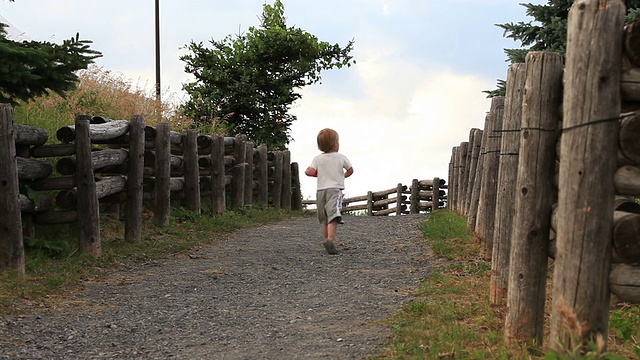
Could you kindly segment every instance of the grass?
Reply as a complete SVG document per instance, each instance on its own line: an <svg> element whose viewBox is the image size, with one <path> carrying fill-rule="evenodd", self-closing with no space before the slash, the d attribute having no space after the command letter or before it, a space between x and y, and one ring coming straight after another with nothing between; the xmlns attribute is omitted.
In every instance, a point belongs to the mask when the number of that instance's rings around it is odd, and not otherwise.
<svg viewBox="0 0 640 360"><path fill-rule="evenodd" d="M429 220L420 225L421 231L432 246L433 270L414 293L414 298L385 323L393 330L393 335L385 349L369 359L574 359L635 359L640 357L640 349L637 343L639 306L613 303L610 314L610 332L608 340L608 353L598 352L596 344L589 354L581 354L571 348L559 353L548 351L543 347L507 345L503 337L503 331L506 309L489 305L490 263L480 257L480 245L474 241L473 233L467 229L465 217L443 209L430 214Z"/></svg>
<svg viewBox="0 0 640 360"><path fill-rule="evenodd" d="M101 220L102 256L95 258L83 255L78 250L75 225L68 225L42 228L36 229L36 234L43 234L35 239L26 239L26 275L23 279L10 273L0 273L0 314L19 314L45 307L69 291L73 291L84 281L106 276L118 269L124 270L136 265L155 261L188 252L195 248L208 245L222 245L229 232L238 229L276 222L303 215L303 212L278 211L273 209L261 210L244 210L236 212L228 212L215 216L187 211L181 208L176 208L172 210L170 224L165 227L155 227L150 216L144 220L143 240L139 243L129 243L124 241L124 227L122 222L103 216Z"/></svg>

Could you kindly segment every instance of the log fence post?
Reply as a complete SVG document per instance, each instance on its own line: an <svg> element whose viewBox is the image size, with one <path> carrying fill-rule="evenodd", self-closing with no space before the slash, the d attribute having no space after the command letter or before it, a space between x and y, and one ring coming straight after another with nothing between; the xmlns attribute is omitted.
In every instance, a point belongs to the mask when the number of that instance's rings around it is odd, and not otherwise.
<svg viewBox="0 0 640 360"><path fill-rule="evenodd" d="M244 198L243 203L246 205L252 205L253 201L253 185L254 153L254 146L253 142L246 141L245 146L245 151L246 165L244 173Z"/></svg>
<svg viewBox="0 0 640 360"><path fill-rule="evenodd" d="M210 171L211 175L212 188L211 195L211 210L213 215L221 214L225 212L226 208L225 179L225 166L224 155L225 151L224 140L224 136L216 134L212 136L211 167Z"/></svg>
<svg viewBox="0 0 640 360"><path fill-rule="evenodd" d="M520 132L526 71L524 63L514 63L508 68L506 88L507 89L501 133L502 138L499 156L498 174L496 196L496 205L494 221L494 230L492 256L492 268L490 282L489 299L490 305L502 305L507 296L510 248L512 239L513 221L513 215L515 211L515 196L519 154Z"/></svg>
<svg viewBox="0 0 640 360"><path fill-rule="evenodd" d="M145 118L140 115L134 115L130 121L129 132L129 153L126 191L125 218L125 241L135 243L140 242L142 238L142 218L143 196L144 160L144 138Z"/></svg>
<svg viewBox="0 0 640 360"><path fill-rule="evenodd" d="M199 174L198 153L198 149L197 140L198 134L195 129L187 129L183 145L184 171L184 192L185 196L184 200L185 208L190 211L201 212L200 178Z"/></svg>
<svg viewBox="0 0 640 360"><path fill-rule="evenodd" d="M477 164L473 184L467 221L467 226L471 231L475 232L476 228L480 194L483 180L482 174L483 174L485 154L484 155L488 132L484 130L480 130L480 146L478 154ZM487 129L489 120L488 114L485 118L484 129Z"/></svg>
<svg viewBox="0 0 640 360"><path fill-rule="evenodd" d="M257 173L258 183L258 203L264 208L268 208L268 197L269 193L268 188L268 150L265 145L261 145L257 147L258 159L258 169Z"/></svg>
<svg viewBox="0 0 640 360"><path fill-rule="evenodd" d="M418 214L419 212L420 199L419 198L419 180L417 179L413 179L412 181L410 199L410 214Z"/></svg>
<svg viewBox="0 0 640 360"><path fill-rule="evenodd" d="M280 210L282 207L283 173L283 151L273 151L274 159L273 161L275 170L273 178L274 180L273 185L272 198L273 204L276 210Z"/></svg>
<svg viewBox="0 0 640 360"><path fill-rule="evenodd" d="M433 212L439 208L440 196L440 180L438 177L433 178L432 193L432 211L430 212Z"/></svg>
<svg viewBox="0 0 640 360"><path fill-rule="evenodd" d="M296 162L292 162L291 165L292 191L292 210L299 211L303 210L302 203L302 195L300 182L299 171L299 164Z"/></svg>
<svg viewBox="0 0 640 360"><path fill-rule="evenodd" d="M81 252L96 257L101 256L101 242L100 227L99 204L96 192L96 186L91 156L92 149L91 140L89 133L89 129L91 117L84 115L78 115L75 119L76 168L77 204L78 213L83 215L78 217L79 243Z"/></svg>
<svg viewBox="0 0 640 360"><path fill-rule="evenodd" d="M292 192L291 166L291 155L289 150L283 150L283 168L282 191L282 201L281 205L284 210L291 210L291 204L292 200L291 196Z"/></svg>
<svg viewBox="0 0 640 360"><path fill-rule="evenodd" d="M507 306L507 313L505 321L505 337L508 343L514 340L528 341L533 339L541 346L544 337L543 328L544 323L548 253L548 239L551 223L551 212L555 189L553 182L553 175L555 170L557 134L555 130L560 120L560 110L562 99L562 86L563 56L557 53L543 52L530 52L526 58L525 92L523 103L519 150L520 157L518 165L512 238L518 240L511 243L508 277Z"/></svg>
<svg viewBox="0 0 640 360"><path fill-rule="evenodd" d="M402 183L398 183L397 187L396 198L396 216L398 216L402 215L402 211L403 199L402 201L403 193L403 187Z"/></svg>
<svg viewBox="0 0 640 360"><path fill-rule="evenodd" d="M368 216L372 216L374 215L373 206L374 199L372 191L368 191L367 196L367 212Z"/></svg>
<svg viewBox="0 0 640 360"><path fill-rule="evenodd" d="M233 178L232 183L231 206L232 210L236 210L244 206L244 192L246 161L247 161L246 154L246 135L239 134L235 136L233 157L234 155L234 166L232 172Z"/></svg>
<svg viewBox="0 0 640 360"><path fill-rule="evenodd" d="M18 203L19 187L13 124L13 110L10 104L0 104L0 206L3 210L0 219L0 270L14 271L22 277L25 275L25 258L23 241L21 213Z"/></svg>
<svg viewBox="0 0 640 360"><path fill-rule="evenodd" d="M480 194L476 225L476 237L482 245L482 254L485 260L490 260L492 255L494 230L498 168L499 162L498 162L501 145L501 137L500 133L495 131L502 128L502 124L505 98L502 96L492 97L491 108L489 114L490 120L486 129L487 135L487 146L485 146L485 158L483 164L483 179Z"/></svg>
<svg viewBox="0 0 640 360"><path fill-rule="evenodd" d="M170 194L171 162L170 164L171 153L170 128L169 123L161 123L156 126L155 153L156 151L155 174L154 199L155 203L154 210L154 224L159 227L163 227L169 224L171 211Z"/></svg>
<svg viewBox="0 0 640 360"><path fill-rule="evenodd" d="M612 233L614 206L614 188L613 179L616 168L618 133L621 103L620 88L623 30L625 11L624 3L619 0L578 0L573 3L569 12L568 21L566 63L564 71L563 122L563 132L561 137L558 206L557 249L553 282L553 294L550 335L553 340L549 346L557 351L561 345L572 349L600 337L604 340L606 349L610 303L609 276L612 247ZM583 326L584 336L581 344L574 344L564 331L566 322L560 310L564 307L572 311Z"/></svg>

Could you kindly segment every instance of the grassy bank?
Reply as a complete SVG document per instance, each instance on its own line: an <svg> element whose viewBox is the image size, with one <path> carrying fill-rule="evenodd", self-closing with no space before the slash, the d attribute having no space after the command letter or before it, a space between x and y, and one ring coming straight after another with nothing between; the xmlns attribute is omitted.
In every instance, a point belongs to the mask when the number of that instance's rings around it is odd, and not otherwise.
<svg viewBox="0 0 640 360"><path fill-rule="evenodd" d="M635 359L640 356L638 345L638 306L618 303L613 299L608 342L609 353L594 352L585 356L572 348L561 354L546 351L546 344L542 348L507 346L503 337L503 330L506 308L489 306L490 263L480 257L480 245L474 241L473 233L467 230L466 218L446 210L440 210L430 215L429 220L421 225L421 229L428 242L432 244L433 270L416 291L412 300L397 314L386 322L393 330L394 334L387 348L371 359L533 359L537 358L554 359Z"/></svg>

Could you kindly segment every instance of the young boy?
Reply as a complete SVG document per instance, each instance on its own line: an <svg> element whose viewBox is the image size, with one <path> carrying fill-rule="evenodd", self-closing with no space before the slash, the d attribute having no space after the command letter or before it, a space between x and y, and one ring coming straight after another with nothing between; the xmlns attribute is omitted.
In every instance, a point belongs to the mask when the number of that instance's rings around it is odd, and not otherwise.
<svg viewBox="0 0 640 360"><path fill-rule="evenodd" d="M317 193L316 202L319 220L322 225L324 240L323 244L326 250L330 254L338 254L334 244L336 235L337 223L341 221L342 191L344 188L344 179L352 175L353 171L352 165L346 157L338 152L339 148L339 137L336 131L328 128L320 131L317 136L317 141L318 147L323 153L315 157L310 166L306 169L305 174L312 177L317 177Z"/></svg>

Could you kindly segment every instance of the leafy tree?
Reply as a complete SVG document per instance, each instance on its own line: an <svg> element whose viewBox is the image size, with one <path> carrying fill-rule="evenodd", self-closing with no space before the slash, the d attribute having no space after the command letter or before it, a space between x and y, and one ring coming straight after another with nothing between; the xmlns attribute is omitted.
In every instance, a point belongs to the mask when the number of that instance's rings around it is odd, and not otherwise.
<svg viewBox="0 0 640 360"><path fill-rule="evenodd" d="M212 48L207 48L201 43L191 42L187 47L190 53L180 58L186 63L185 70L195 76L196 80L183 86L191 98L184 104L184 114L194 119L197 125L220 126L229 132L246 134L255 144L265 144L272 148L285 148L290 140L290 126L297 118L288 112L294 102L301 97L298 90L305 86L321 82L321 71L350 65L355 62L350 55L354 44L352 40L344 47L319 40L313 35L299 28L287 27L284 15L284 6L280 0L276 0L273 5L264 4L260 27L249 27L247 34L230 35L220 41L210 40Z"/></svg>
<svg viewBox="0 0 640 360"><path fill-rule="evenodd" d="M91 40L79 40L78 34L73 38L66 40L60 45L48 42L27 41L17 42L7 39L5 30L6 24L0 24L0 102L17 105L19 101L28 101L52 91L62 96L68 91L74 89L79 79L76 73L77 70L85 69L92 63L95 58L102 56L100 52L90 49Z"/></svg>
<svg viewBox="0 0 640 360"><path fill-rule="evenodd" d="M573 0L548 0L547 5L536 5L529 3L519 4L526 8L526 15L534 18L535 23L531 21L514 23L495 24L504 30L504 36L521 42L522 48L516 49L505 49L509 63L524 62L528 51L552 51L564 54L566 50L567 24L568 16ZM640 0L626 0L625 4L627 8L626 22L628 23L640 17ZM490 97L506 94L505 80L498 80L498 89L484 91Z"/></svg>

